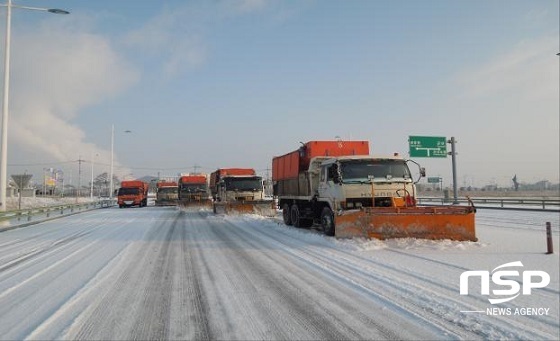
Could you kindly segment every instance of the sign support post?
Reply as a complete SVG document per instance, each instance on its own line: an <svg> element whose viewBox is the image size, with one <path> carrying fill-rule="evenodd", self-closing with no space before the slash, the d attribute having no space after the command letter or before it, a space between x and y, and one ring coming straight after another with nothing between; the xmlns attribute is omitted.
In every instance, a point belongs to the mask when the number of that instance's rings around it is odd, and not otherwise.
<svg viewBox="0 0 560 341"><path fill-rule="evenodd" d="M454 197L453 204L459 204L458 197L457 184L457 180L456 159L456 151L455 147L456 141L454 137L452 137L446 142L451 144L451 150L450 154L452 158L452 166L453 188L453 193Z"/></svg>
<svg viewBox="0 0 560 341"><path fill-rule="evenodd" d="M452 137L448 140L444 137L418 136L409 136L409 153L410 157L415 157L444 158L451 154L452 160L453 196L453 204L459 204L458 198L457 181L456 152L456 141L454 137ZM451 151L447 153L446 143L451 144Z"/></svg>

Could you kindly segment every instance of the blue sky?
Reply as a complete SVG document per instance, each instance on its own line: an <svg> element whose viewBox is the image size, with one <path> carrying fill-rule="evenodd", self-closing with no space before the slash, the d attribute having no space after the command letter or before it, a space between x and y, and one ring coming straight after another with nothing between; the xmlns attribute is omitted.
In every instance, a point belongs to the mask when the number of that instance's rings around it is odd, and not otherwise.
<svg viewBox="0 0 560 341"><path fill-rule="evenodd" d="M491 183L507 186L515 173L522 183L546 179L559 183L559 32L559 1L381 1L287 1L265 0L185 1L145 1L13 0L16 5L64 8L72 13L64 16L14 9L12 17L12 53L10 111L9 173L39 172L46 166L77 174L77 159L94 160L95 173L109 170L111 125L115 125L115 148L116 172L123 176L169 175L196 170L210 172L219 167L253 167L265 176L273 157L297 149L300 141L342 139L369 140L374 154L408 153L408 135L454 136L457 140L459 185L483 185ZM445 159L417 159L427 168L428 176L442 176L446 185L451 181L451 158Z"/></svg>

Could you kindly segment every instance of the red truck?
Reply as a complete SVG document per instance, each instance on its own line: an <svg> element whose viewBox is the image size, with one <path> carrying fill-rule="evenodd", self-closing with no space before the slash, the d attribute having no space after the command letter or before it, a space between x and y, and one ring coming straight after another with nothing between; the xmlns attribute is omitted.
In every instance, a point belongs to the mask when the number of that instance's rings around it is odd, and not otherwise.
<svg viewBox="0 0 560 341"><path fill-rule="evenodd" d="M210 206L211 202L211 199L208 187L207 178L205 174L197 174L193 175L184 175L179 178L178 183L178 198L180 205L184 207L189 206Z"/></svg>
<svg viewBox="0 0 560 341"><path fill-rule="evenodd" d="M127 207L136 206L143 207L147 206L148 190L149 184L139 180L129 180L127 181L122 181L121 186L118 191L117 198L118 204L120 208Z"/></svg>

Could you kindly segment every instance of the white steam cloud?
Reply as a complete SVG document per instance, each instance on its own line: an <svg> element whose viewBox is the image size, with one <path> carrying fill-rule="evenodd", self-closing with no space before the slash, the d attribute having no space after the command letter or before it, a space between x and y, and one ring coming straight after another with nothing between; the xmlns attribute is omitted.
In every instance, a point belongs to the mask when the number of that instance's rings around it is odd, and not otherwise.
<svg viewBox="0 0 560 341"><path fill-rule="evenodd" d="M77 159L80 155L85 159L90 159L91 155L97 155L95 162L102 164L110 164L110 150L103 149L87 141L84 131L73 122L80 110L109 98L124 91L138 80L137 72L116 53L109 41L101 36L89 33L82 27L76 28L71 22L54 26L44 24L39 28L35 27L32 32L12 32L11 71L9 122L9 164L30 163L29 168L33 168L33 164L53 162L66 162ZM9 173L19 173L18 169L9 169Z"/></svg>

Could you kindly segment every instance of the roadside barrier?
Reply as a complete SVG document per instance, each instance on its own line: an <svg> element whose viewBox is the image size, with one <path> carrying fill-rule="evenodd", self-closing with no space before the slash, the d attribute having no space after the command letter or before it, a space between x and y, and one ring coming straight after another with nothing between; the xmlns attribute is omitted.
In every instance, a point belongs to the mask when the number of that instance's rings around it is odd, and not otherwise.
<svg viewBox="0 0 560 341"><path fill-rule="evenodd" d="M458 199L458 203L468 204L470 199L475 204L477 208L500 209L527 210L544 211L560 211L560 199L546 199L524 198L471 198L467 199ZM431 197L419 197L418 200L419 205L425 205L428 203L438 203L442 205L450 204L453 200L451 198Z"/></svg>
<svg viewBox="0 0 560 341"><path fill-rule="evenodd" d="M116 204L114 199L101 199L103 200L73 204L62 204L16 210L0 212L0 222L7 221L26 222L30 222L38 217L43 217L47 219L51 218L55 215L61 216L77 212L110 207Z"/></svg>

